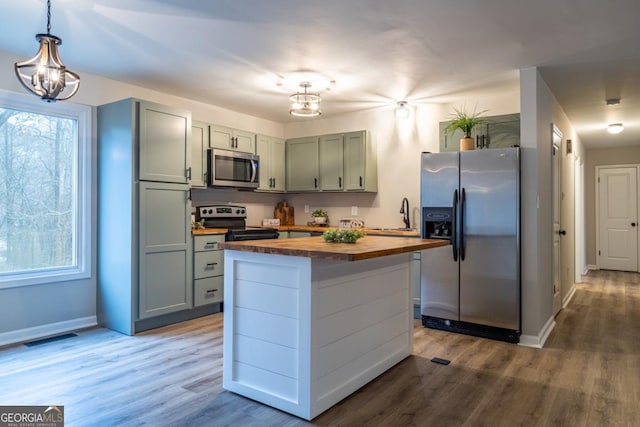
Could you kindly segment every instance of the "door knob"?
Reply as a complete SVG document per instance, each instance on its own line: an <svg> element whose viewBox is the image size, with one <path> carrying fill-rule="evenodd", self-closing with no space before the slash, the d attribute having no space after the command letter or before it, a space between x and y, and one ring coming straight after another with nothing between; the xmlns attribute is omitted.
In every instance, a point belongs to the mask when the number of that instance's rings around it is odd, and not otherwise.
<svg viewBox="0 0 640 427"><path fill-rule="evenodd" d="M566 230L561 230L558 232L560 235L564 235L562 236L566 235Z"/></svg>
<svg viewBox="0 0 640 427"><path fill-rule="evenodd" d="M632 227L635 227L636 225L635 221L634 223L633 221L631 224Z"/></svg>

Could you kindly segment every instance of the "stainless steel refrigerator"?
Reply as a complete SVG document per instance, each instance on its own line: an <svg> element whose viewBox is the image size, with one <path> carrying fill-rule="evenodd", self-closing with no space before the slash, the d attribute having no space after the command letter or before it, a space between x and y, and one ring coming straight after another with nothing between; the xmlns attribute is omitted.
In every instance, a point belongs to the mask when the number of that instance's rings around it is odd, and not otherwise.
<svg viewBox="0 0 640 427"><path fill-rule="evenodd" d="M449 240L450 245L429 250L421 257L421 313L423 326L481 336L518 343L521 329L520 270L520 148L510 148L441 153L423 153L421 161L421 233L423 238L443 238Z"/></svg>

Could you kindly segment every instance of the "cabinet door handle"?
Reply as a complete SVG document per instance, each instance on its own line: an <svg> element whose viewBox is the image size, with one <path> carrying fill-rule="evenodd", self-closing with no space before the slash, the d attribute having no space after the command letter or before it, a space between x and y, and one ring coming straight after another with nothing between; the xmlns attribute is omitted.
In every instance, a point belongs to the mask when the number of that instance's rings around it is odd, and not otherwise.
<svg viewBox="0 0 640 427"><path fill-rule="evenodd" d="M207 295L212 294L216 294L214 293L218 291L218 289L208 289L210 290L206 290L206 293Z"/></svg>
<svg viewBox="0 0 640 427"><path fill-rule="evenodd" d="M208 248L213 247L215 248L217 243L218 242L207 242L206 244L205 242L205 247Z"/></svg>
<svg viewBox="0 0 640 427"><path fill-rule="evenodd" d="M189 179L189 182L192 178L192 168L190 167L186 169L186 177L188 181Z"/></svg>
<svg viewBox="0 0 640 427"><path fill-rule="evenodd" d="M359 178L359 184L361 188L363 185L363 178L361 175Z"/></svg>
<svg viewBox="0 0 640 427"><path fill-rule="evenodd" d="M218 264L217 262L213 262L211 263L207 263L206 266L207 268L214 267Z"/></svg>
<svg viewBox="0 0 640 427"><path fill-rule="evenodd" d="M316 178L314 178L314 188L318 188L318 179Z"/></svg>
<svg viewBox="0 0 640 427"><path fill-rule="evenodd" d="M339 177L339 188L342 188L342 177Z"/></svg>

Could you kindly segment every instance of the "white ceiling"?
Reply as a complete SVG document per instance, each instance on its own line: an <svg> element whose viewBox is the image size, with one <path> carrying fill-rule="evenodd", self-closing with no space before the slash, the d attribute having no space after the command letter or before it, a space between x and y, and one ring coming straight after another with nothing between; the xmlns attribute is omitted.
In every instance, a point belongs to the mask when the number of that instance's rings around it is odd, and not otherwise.
<svg viewBox="0 0 640 427"><path fill-rule="evenodd" d="M217 0L52 0L51 33L62 38L61 55L68 68L79 73L88 72L208 103L279 122L297 121L288 114L288 96L302 80L311 80L323 96L323 117L357 110L392 107L396 101L405 100L415 103L451 102L469 93L477 96L518 88L518 69L537 65L587 147L640 144L640 4L640 0L393 0ZM46 0L3 1L0 23L0 48L29 58L37 51L34 34L46 32ZM607 122L624 122L626 130L612 137L604 131ZM622 102L616 107L606 107L605 98L620 97Z"/></svg>

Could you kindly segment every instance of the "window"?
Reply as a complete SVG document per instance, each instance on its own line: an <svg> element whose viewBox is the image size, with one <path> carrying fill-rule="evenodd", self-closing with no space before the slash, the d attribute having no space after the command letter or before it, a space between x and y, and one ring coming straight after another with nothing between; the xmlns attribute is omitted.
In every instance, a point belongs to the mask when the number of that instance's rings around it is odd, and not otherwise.
<svg viewBox="0 0 640 427"><path fill-rule="evenodd" d="M0 92L0 288L78 279L90 276L91 238L91 168L90 107L64 102L48 104L34 97Z"/></svg>

